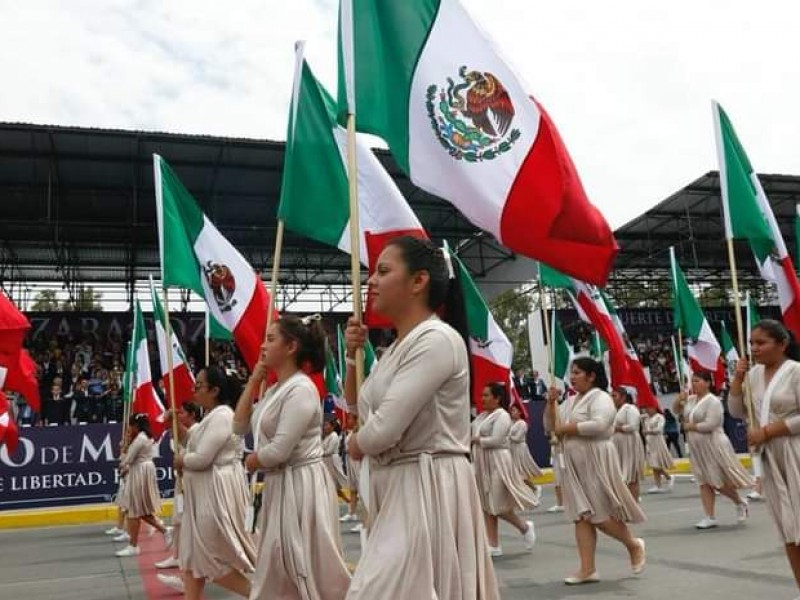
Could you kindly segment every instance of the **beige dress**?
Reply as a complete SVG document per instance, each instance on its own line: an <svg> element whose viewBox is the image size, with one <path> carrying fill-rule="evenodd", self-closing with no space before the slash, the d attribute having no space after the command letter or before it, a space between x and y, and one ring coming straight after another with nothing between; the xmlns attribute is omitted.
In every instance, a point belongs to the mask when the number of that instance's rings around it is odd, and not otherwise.
<svg viewBox="0 0 800 600"><path fill-rule="evenodd" d="M761 416L766 393L763 364L753 367L748 376L753 394L754 414L759 426L783 420L792 435L771 439L764 445L761 453L763 465L762 490L771 514L778 527L784 543L800 545L800 362L786 361L782 367L785 371L779 378L777 372L773 377L772 390L767 409L768 417L762 422ZM732 414L740 418L747 417L742 396L730 396L729 407Z"/></svg>
<svg viewBox="0 0 800 600"><path fill-rule="evenodd" d="M667 470L672 469L674 465L673 458L666 444L664 433L665 418L662 414L657 413L653 415L644 417L643 430L646 440L646 456L648 465L654 469Z"/></svg>
<svg viewBox="0 0 800 600"><path fill-rule="evenodd" d="M527 442L528 425L522 418L513 423L509 434L510 446L516 477L521 479L526 482L533 478L540 477L542 473L541 469L535 461L530 452Z"/></svg>
<svg viewBox="0 0 800 600"><path fill-rule="evenodd" d="M370 491L365 501L369 514L370 529L367 546L356 569L347 598L351 600L492 600L500 597L488 549L480 501L470 460L470 403L468 354L463 340L456 331L436 317L430 317L389 348L371 372L359 394L358 415L365 421L356 438L367 459L370 481L360 483Z"/></svg>
<svg viewBox="0 0 800 600"><path fill-rule="evenodd" d="M624 481L629 484L639 482L642 478L646 462L644 445L640 433L640 412L633 404L625 404L617 410L614 422L615 432L612 438L619 457L621 470ZM616 431L616 427L620 427L623 431Z"/></svg>
<svg viewBox="0 0 800 600"><path fill-rule="evenodd" d="M331 476L338 491L347 488L347 478L343 471L341 457L339 452L340 444L340 439L337 433L334 431L322 439L323 453L323 461Z"/></svg>
<svg viewBox="0 0 800 600"><path fill-rule="evenodd" d="M531 510L540 504L531 491L516 474L510 448L509 436L512 424L511 418L506 410L499 408L491 412L483 412L472 422L472 461L483 512L492 515L499 515L518 510Z"/></svg>
<svg viewBox="0 0 800 600"><path fill-rule="evenodd" d="M742 466L735 453L732 444L723 429L724 413L722 404L719 398L712 394L708 394L699 400L694 396L690 396L685 412L686 421L697 425L697 431L687 431L687 440L691 448L691 463L693 473L698 483L710 485L715 488L723 487L726 483L738 489L753 487L755 480Z"/></svg>
<svg viewBox="0 0 800 600"><path fill-rule="evenodd" d="M544 419L544 426L545 434L549 437L551 455L550 460L552 470L554 478L555 485L560 486L563 478L562 469L562 464L564 463L563 452L563 445L560 439L553 436L545 412ZM560 421L565 422L568 415L567 411L568 403L564 399L557 407Z"/></svg>
<svg viewBox="0 0 800 600"><path fill-rule="evenodd" d="M271 386L260 402L254 407L251 422L258 459L264 473L263 502L259 517L260 541L255 575L252 584L250 600L342 600L347 592L350 577L342 554L335 486L323 460L322 435L322 408L317 389L306 375L297 373L282 383ZM235 426L238 433L246 433L248 426L237 422Z"/></svg>
<svg viewBox="0 0 800 600"><path fill-rule="evenodd" d="M128 500L126 494L126 477L119 475L118 490L115 499L115 503L121 511L128 511ZM123 450L120 455L120 468L122 465L126 454Z"/></svg>
<svg viewBox="0 0 800 600"><path fill-rule="evenodd" d="M349 452L346 453L347 481L348 483L347 488L353 492L358 492L359 481L360 461L353 460ZM353 434L352 432L348 432L346 436L345 447L347 449L350 438Z"/></svg>
<svg viewBox="0 0 800 600"><path fill-rule="evenodd" d="M616 409L610 396L603 390L593 389L584 394L579 394L568 399L566 422L577 423L578 435L565 437L563 442L564 462L561 484L566 515L573 521L588 520L593 523L602 523L612 518L624 522L637 523L645 520L645 516L636 500L631 494L621 475L619 459L612 438Z"/></svg>
<svg viewBox="0 0 800 600"><path fill-rule="evenodd" d="M187 448L183 456L184 510L180 529L179 558L181 570L190 572L194 578L202 578L210 581L224 576L234 570L247 573L253 570L256 552L253 537L245 528L245 515L249 497L244 470L242 466L243 439L233 433L233 412L230 407L222 405L211 410L200 423L194 426L187 438Z"/></svg>
<svg viewBox="0 0 800 600"><path fill-rule="evenodd" d="M157 515L161 509L161 499L157 483L155 466L153 459L155 452L155 442L141 431L131 443L120 462L120 467L128 467L122 503L128 510L127 518L138 518L149 515Z"/></svg>

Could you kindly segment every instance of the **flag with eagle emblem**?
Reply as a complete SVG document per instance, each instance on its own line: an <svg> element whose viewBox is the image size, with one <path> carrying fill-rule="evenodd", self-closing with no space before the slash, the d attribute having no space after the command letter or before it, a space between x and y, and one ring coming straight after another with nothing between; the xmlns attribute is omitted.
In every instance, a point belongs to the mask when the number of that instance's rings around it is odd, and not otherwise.
<svg viewBox="0 0 800 600"><path fill-rule="evenodd" d="M590 203L561 137L543 107L530 97L528 90L494 48L492 43L473 21L458 0L341 0L339 42L339 120L354 114L357 130L383 137L399 166L417 186L452 203L470 222L493 235L510 250L543 261L572 276L597 285L604 285L618 248L610 227L598 209Z"/></svg>
<svg viewBox="0 0 800 600"><path fill-rule="evenodd" d="M153 154L160 257L163 287L189 288L204 299L210 311L210 318L223 328L231 333L249 369L253 369L258 359L265 332L268 306L272 304L264 284L247 261L202 212L197 203L164 159Z"/></svg>

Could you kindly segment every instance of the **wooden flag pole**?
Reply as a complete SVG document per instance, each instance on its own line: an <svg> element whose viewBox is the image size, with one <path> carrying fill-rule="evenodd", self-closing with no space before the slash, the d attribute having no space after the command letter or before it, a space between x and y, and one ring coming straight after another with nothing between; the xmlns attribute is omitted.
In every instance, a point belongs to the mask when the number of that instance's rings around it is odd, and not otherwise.
<svg viewBox="0 0 800 600"><path fill-rule="evenodd" d="M353 306L353 314L359 322L363 322L363 312L361 284L361 260L360 253L361 241L359 215L356 146L356 130L355 115L350 112L347 116L347 151L350 228L350 241L351 271ZM365 376L365 355L363 347L356 350L355 362L356 380L356 399Z"/></svg>
<svg viewBox="0 0 800 600"><path fill-rule="evenodd" d="M554 362L554 350L552 342L547 303L547 291L539 279L540 309L542 310L544 318L544 325L545 341L548 351L548 365L549 387L555 387Z"/></svg>
<svg viewBox="0 0 800 600"><path fill-rule="evenodd" d="M682 330L678 327L677 333L678 339L677 356L679 363L677 366L680 379L680 387L684 387L682 386L689 383L685 380L686 374L683 370L683 341Z"/></svg>
<svg viewBox="0 0 800 600"><path fill-rule="evenodd" d="M205 359L204 364L207 369L210 365L210 342L211 338L210 329L211 320L210 311L208 304L206 302L205 309Z"/></svg>
<svg viewBox="0 0 800 600"><path fill-rule="evenodd" d="M172 329L170 321L170 316L168 289L162 286L164 301L164 327L166 339L166 348L168 375L168 384L171 415L172 416L171 423L174 448L178 452L179 436L178 417L176 403L176 399L174 375L174 367L172 341ZM182 500L182 494L183 490L182 477L177 473L175 473L175 503L177 512L182 512L183 505Z"/></svg>
<svg viewBox="0 0 800 600"><path fill-rule="evenodd" d="M728 237L726 243L734 297L734 307L736 320L739 351L739 354L742 358L748 356L745 341L744 329L741 311L741 306L739 294L738 278L732 237ZM754 414L752 397L750 387L747 383L747 377L744 378L743 387L748 418L748 421L751 427L755 426Z"/></svg>

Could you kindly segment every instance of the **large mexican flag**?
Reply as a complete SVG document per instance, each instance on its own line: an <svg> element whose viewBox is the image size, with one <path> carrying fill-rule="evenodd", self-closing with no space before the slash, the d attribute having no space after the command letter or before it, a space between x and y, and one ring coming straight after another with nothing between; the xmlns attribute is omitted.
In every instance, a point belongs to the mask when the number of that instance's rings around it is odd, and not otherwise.
<svg viewBox="0 0 800 600"><path fill-rule="evenodd" d="M315 77L303 56L303 44L298 44L296 55L296 70L290 113L278 216L290 230L349 253L351 249L347 162L347 134L345 129L337 124L335 101ZM358 135L356 141L361 262L374 270L379 255L388 241L403 234L427 239L425 231L394 182L373 153L362 136ZM375 315L368 300L366 320L369 325L387 327L391 324Z"/></svg>
<svg viewBox="0 0 800 600"><path fill-rule="evenodd" d="M718 103L712 104L720 171L720 182L726 239L747 239L757 262L762 278L776 285L784 323L796 336L800 338L800 286L795 269L771 206L759 179L745 152L727 115Z"/></svg>
<svg viewBox="0 0 800 600"><path fill-rule="evenodd" d="M155 438L160 437L166 427L165 416L165 409L158 396L152 380L147 337L144 318L138 299L135 304L134 326L132 335L133 363L132 367L133 375L132 414L142 413L147 415Z"/></svg>
<svg viewBox="0 0 800 600"><path fill-rule="evenodd" d="M589 202L571 158L552 121L457 0L342 0L340 17L338 106L340 123L346 113L354 114L358 130L383 137L401 169L408 174L415 185L454 204L472 223L495 236L504 245L518 253L545 261L572 276L601 285L605 283L618 247L602 214Z"/></svg>
<svg viewBox="0 0 800 600"><path fill-rule="evenodd" d="M670 248L673 294L673 318L675 328L681 330L688 343L688 353L691 367L693 371L703 370L719 376L721 348L697 300L690 290L683 273L678 265L675 257L674 248Z"/></svg>
<svg viewBox="0 0 800 600"><path fill-rule="evenodd" d="M264 339L268 308L271 304L268 293L260 279L246 260L210 221L164 159L153 154L160 256L163 286L190 289L204 298L213 319L223 328L231 333L248 367L252 370L258 359L260 347Z"/></svg>
<svg viewBox="0 0 800 600"><path fill-rule="evenodd" d="M164 326L165 320L165 315L162 305L152 278L150 278L150 285L154 324L160 363L161 380L163 384L167 401L170 408L178 409L186 402L191 401L194 395L195 380L175 331L171 330L170 343L167 342L167 333ZM170 394L168 351L172 351L172 362L176 402L173 403Z"/></svg>

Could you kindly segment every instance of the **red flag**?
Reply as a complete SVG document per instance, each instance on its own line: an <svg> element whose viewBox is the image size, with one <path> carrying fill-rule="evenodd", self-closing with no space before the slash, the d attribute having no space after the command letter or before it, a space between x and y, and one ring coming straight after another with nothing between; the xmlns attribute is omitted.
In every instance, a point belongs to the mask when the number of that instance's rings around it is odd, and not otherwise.
<svg viewBox="0 0 800 600"><path fill-rule="evenodd" d="M0 390L0 443L5 443L10 456L15 452L18 445L19 435L17 426L11 413L10 403L5 395Z"/></svg>
<svg viewBox="0 0 800 600"><path fill-rule="evenodd" d="M0 289L0 354L15 354L22 346L24 338L30 327L29 321L7 297L4 292Z"/></svg>
<svg viewBox="0 0 800 600"><path fill-rule="evenodd" d="M16 391L22 395L30 407L36 412L40 412L41 406L37 374L38 367L26 350L20 350L16 356L0 355L0 366L8 369L4 385L0 385L0 388Z"/></svg>

